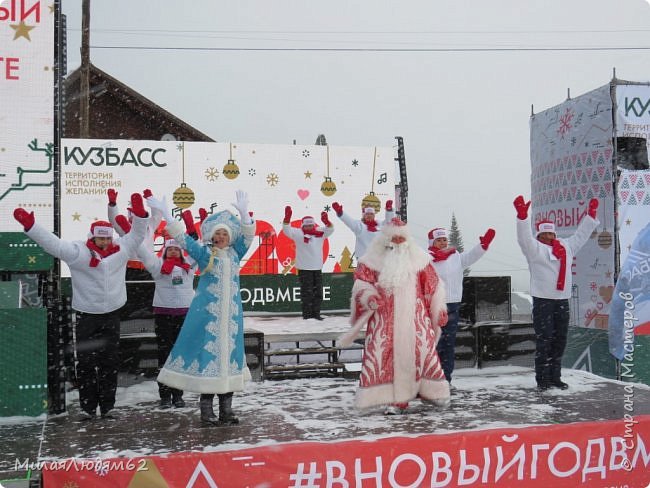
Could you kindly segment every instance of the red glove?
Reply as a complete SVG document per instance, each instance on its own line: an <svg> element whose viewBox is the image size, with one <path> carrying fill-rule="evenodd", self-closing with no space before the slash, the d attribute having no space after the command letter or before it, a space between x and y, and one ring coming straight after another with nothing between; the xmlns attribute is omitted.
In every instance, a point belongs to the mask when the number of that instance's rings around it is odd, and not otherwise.
<svg viewBox="0 0 650 488"><path fill-rule="evenodd" d="M528 215L528 210L531 204L531 201L525 202L523 196L519 195L514 201L513 203L516 209L517 213L517 218L521 220L525 220Z"/></svg>
<svg viewBox="0 0 650 488"><path fill-rule="evenodd" d="M186 210L182 212L181 216L186 228L186 233L191 236L196 233L196 231L192 213L190 210Z"/></svg>
<svg viewBox="0 0 650 488"><path fill-rule="evenodd" d="M205 208L199 208L200 223L202 224L205 219L207 218L208 214Z"/></svg>
<svg viewBox="0 0 650 488"><path fill-rule="evenodd" d="M292 210L290 206L286 206L285 209L284 223L286 223L286 224L290 223L292 214Z"/></svg>
<svg viewBox="0 0 650 488"><path fill-rule="evenodd" d="M120 227L124 232L125 234L130 232L131 228L131 225L128 220L124 215L119 214L115 217L115 221Z"/></svg>
<svg viewBox="0 0 650 488"><path fill-rule="evenodd" d="M118 192L111 188L109 188L107 192L108 198L108 204L111 206L115 206L116 204Z"/></svg>
<svg viewBox="0 0 650 488"><path fill-rule="evenodd" d="M332 207L336 213L339 217L341 216L343 212L343 208L342 205L337 202L332 203Z"/></svg>
<svg viewBox="0 0 650 488"><path fill-rule="evenodd" d="M322 211L324 212L321 212L321 221L328 227L330 227L332 225L329 219L328 215L326 211Z"/></svg>
<svg viewBox="0 0 650 488"><path fill-rule="evenodd" d="M388 200L386 201L385 210L389 212L393 210L393 200Z"/></svg>
<svg viewBox="0 0 650 488"><path fill-rule="evenodd" d="M145 218L149 216L144 207L142 195L139 193L133 193L131 196L131 207L129 209L135 216L141 218Z"/></svg>
<svg viewBox="0 0 650 488"><path fill-rule="evenodd" d="M22 224L25 231L29 231L35 223L35 220L33 211L29 213L23 208L16 208L14 211L14 217L18 222Z"/></svg>
<svg viewBox="0 0 650 488"><path fill-rule="evenodd" d="M588 214L591 218L596 219L597 211L599 204L598 200L594 198L593 198L589 201Z"/></svg>
<svg viewBox="0 0 650 488"><path fill-rule="evenodd" d="M491 228L489 228L486 232L484 236L480 237L480 240L481 246L484 250L488 250L490 244L494 238L495 236L495 230Z"/></svg>
<svg viewBox="0 0 650 488"><path fill-rule="evenodd" d="M143 193L143 195L145 199L150 197L154 195L153 194L150 189L145 189Z"/></svg>

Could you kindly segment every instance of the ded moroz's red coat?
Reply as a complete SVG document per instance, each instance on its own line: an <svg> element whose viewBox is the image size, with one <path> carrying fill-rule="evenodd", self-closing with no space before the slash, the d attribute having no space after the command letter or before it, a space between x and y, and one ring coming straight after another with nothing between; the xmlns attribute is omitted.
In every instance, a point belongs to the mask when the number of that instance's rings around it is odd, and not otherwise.
<svg viewBox="0 0 650 488"><path fill-rule="evenodd" d="M382 258L368 253L359 263L352 292L352 329L341 338L341 345L349 344L366 326L366 338L359 386L354 404L359 409L394 403L407 402L415 398L439 404L447 404L449 400L449 385L445 379L436 350L441 328L447 321L445 289L427 254L423 252L417 254L408 283L393 290L383 289L379 283L379 271L382 266ZM379 304L376 310L370 308L371 299Z"/></svg>

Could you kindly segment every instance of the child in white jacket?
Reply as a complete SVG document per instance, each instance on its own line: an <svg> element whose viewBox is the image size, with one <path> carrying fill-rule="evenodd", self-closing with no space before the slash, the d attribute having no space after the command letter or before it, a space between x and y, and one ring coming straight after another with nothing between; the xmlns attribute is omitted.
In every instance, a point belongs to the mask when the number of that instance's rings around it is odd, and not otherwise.
<svg viewBox="0 0 650 488"><path fill-rule="evenodd" d="M157 256L143 245L138 250L138 256L151 275L155 283L155 289L153 303L154 321L158 355L158 368L163 367L177 338L194 295L194 276L197 266L193 260L186 259L180 246L174 239L166 239L161 257ZM170 408L172 404L177 408L184 408L183 391L158 382L161 408Z"/></svg>

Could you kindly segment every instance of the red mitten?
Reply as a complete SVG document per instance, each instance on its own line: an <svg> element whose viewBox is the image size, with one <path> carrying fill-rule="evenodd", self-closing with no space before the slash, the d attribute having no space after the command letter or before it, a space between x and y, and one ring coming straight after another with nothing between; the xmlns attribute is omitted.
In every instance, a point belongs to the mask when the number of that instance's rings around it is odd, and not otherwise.
<svg viewBox="0 0 650 488"><path fill-rule="evenodd" d="M323 211L322 213L321 211L321 221L328 227L330 227L332 225L329 219L327 212Z"/></svg>
<svg viewBox="0 0 650 488"><path fill-rule="evenodd" d="M22 224L25 231L29 231L35 223L35 220L33 211L28 213L25 209L21 208L16 208L14 211L14 218L21 224Z"/></svg>
<svg viewBox="0 0 650 488"><path fill-rule="evenodd" d="M387 200L386 202L385 209L388 213L389 212L393 210L393 200Z"/></svg>
<svg viewBox="0 0 650 488"><path fill-rule="evenodd" d="M494 238L495 236L495 230L491 228L490 228L486 231L485 235L480 237L480 241L481 245L484 250L488 250L490 244Z"/></svg>
<svg viewBox="0 0 650 488"><path fill-rule="evenodd" d="M290 206L286 206L285 209L284 223L290 223L292 214L292 210Z"/></svg>
<svg viewBox="0 0 650 488"><path fill-rule="evenodd" d="M205 219L207 218L208 214L205 208L199 208L200 223L202 224Z"/></svg>
<svg viewBox="0 0 650 488"><path fill-rule="evenodd" d="M107 192L108 198L108 204L111 206L115 206L116 204L118 192L111 188L109 188Z"/></svg>
<svg viewBox="0 0 650 488"><path fill-rule="evenodd" d="M190 210L186 210L182 212L181 216L186 228L186 233L191 236L196 233L196 230L192 214Z"/></svg>
<svg viewBox="0 0 650 488"><path fill-rule="evenodd" d="M339 217L341 216L343 212L343 208L342 205L337 202L332 203L332 207L336 213Z"/></svg>
<svg viewBox="0 0 650 488"><path fill-rule="evenodd" d="M128 209L136 216L140 218L146 218L148 215L144 207L142 195L139 193L133 193L131 196L131 208Z"/></svg>
<svg viewBox="0 0 650 488"><path fill-rule="evenodd" d="M131 229L131 225L128 220L124 215L118 214L115 218L115 222L118 224L125 234L129 233Z"/></svg>
<svg viewBox="0 0 650 488"><path fill-rule="evenodd" d="M514 201L513 203L516 209L517 213L517 218L521 220L525 220L528 215L528 210L531 204L531 201L525 202L523 196L519 195Z"/></svg>
<svg viewBox="0 0 650 488"><path fill-rule="evenodd" d="M143 191L143 195L145 199L150 197L154 195L150 189L146 189Z"/></svg>
<svg viewBox="0 0 650 488"><path fill-rule="evenodd" d="M597 211L599 204L598 200L595 198L593 198L589 201L588 214L591 218L596 219Z"/></svg>

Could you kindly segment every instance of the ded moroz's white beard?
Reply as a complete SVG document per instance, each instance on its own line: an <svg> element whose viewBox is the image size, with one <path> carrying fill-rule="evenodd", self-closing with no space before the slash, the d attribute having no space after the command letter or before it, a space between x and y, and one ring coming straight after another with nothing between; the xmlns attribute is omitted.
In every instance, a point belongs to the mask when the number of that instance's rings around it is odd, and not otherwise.
<svg viewBox="0 0 650 488"><path fill-rule="evenodd" d="M410 242L406 241L399 244L391 243L392 249L388 249L383 258L384 264L379 274L378 283L383 289L392 290L407 285L414 275L413 262L411 258Z"/></svg>

